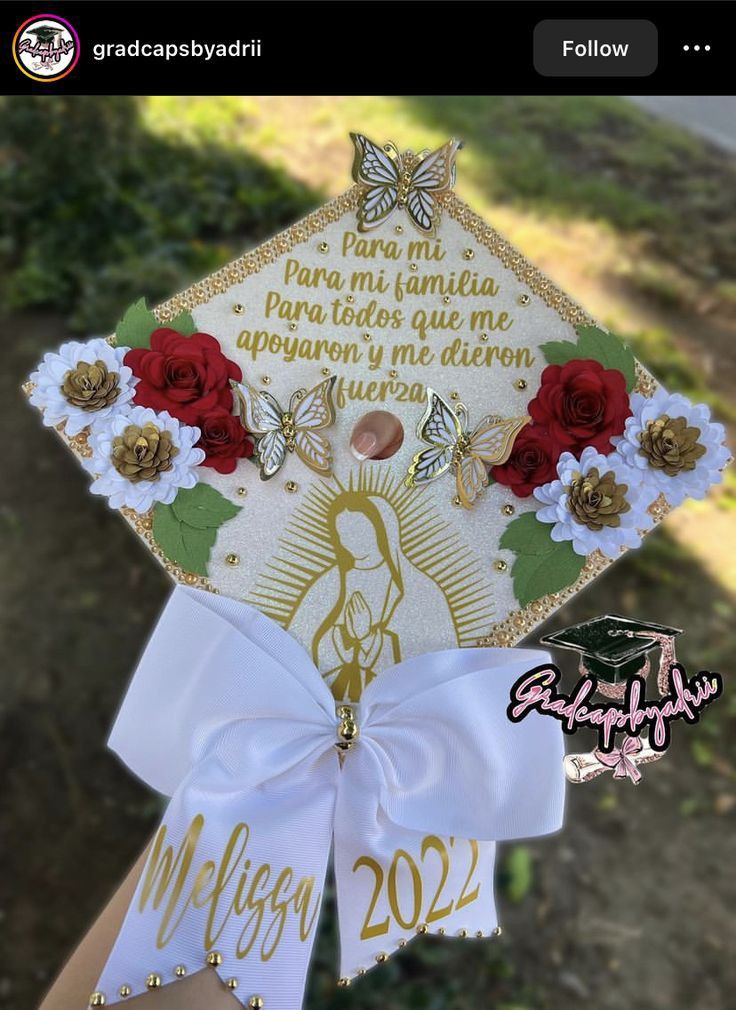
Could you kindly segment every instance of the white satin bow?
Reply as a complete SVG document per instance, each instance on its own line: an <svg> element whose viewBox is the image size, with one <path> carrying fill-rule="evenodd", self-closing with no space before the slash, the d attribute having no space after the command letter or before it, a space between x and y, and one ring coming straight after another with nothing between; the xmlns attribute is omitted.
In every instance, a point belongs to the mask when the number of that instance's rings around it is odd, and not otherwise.
<svg viewBox="0 0 736 1010"><path fill-rule="evenodd" d="M556 831L562 824L564 789L562 734L557 721L534 714L514 725L505 715L511 686L521 673L550 660L546 653L528 650L466 649L434 653L407 660L380 674L366 689L355 710L360 736L350 751L337 750L339 720L333 696L304 649L272 620L236 600L181 587L175 589L141 660L110 737L109 746L150 786L172 797L142 877L97 987L109 1004L210 965L243 1003L275 1010L300 1010L333 839L343 983L381 962L418 932L465 936L490 935L497 924L492 888L495 841Z"/></svg>

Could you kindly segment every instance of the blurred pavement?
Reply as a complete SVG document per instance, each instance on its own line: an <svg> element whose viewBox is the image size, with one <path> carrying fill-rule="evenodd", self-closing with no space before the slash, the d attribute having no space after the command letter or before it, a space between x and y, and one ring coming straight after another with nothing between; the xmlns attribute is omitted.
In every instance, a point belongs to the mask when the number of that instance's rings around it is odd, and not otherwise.
<svg viewBox="0 0 736 1010"><path fill-rule="evenodd" d="M736 153L736 96L628 96L628 100L647 111L676 123L730 152Z"/></svg>

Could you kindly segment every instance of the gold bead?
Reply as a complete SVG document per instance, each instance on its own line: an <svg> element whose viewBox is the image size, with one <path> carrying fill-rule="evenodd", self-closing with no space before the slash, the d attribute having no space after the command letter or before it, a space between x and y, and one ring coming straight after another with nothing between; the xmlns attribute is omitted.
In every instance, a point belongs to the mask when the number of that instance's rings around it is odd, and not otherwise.
<svg viewBox="0 0 736 1010"><path fill-rule="evenodd" d="M398 225L394 227L395 234L399 235L403 234L404 228L400 225Z"/></svg>
<svg viewBox="0 0 736 1010"><path fill-rule="evenodd" d="M263 1010L265 1003L264 999L259 995L254 995L249 999L248 1004L249 1010Z"/></svg>
<svg viewBox="0 0 736 1010"><path fill-rule="evenodd" d="M329 244L325 241L321 241L317 247L319 252L324 254L329 251Z"/></svg>
<svg viewBox="0 0 736 1010"><path fill-rule="evenodd" d="M418 265L415 263L411 263L409 266L410 271L415 272L418 270Z"/></svg>
<svg viewBox="0 0 736 1010"><path fill-rule="evenodd" d="M161 987L161 980L160 976L154 973L150 973L146 978L146 982L145 982L147 989L152 990L156 989Z"/></svg>
<svg viewBox="0 0 736 1010"><path fill-rule="evenodd" d="M464 259L468 261L472 260L474 257L474 250L470 248L465 248L463 255Z"/></svg>
<svg viewBox="0 0 736 1010"><path fill-rule="evenodd" d="M375 959L377 963L384 963L388 961L389 956L386 952L381 952L376 955Z"/></svg>
<svg viewBox="0 0 736 1010"><path fill-rule="evenodd" d="M397 378L398 376L398 371L395 369L391 369L389 372L389 377L393 379Z"/></svg>
<svg viewBox="0 0 736 1010"><path fill-rule="evenodd" d="M174 973L177 978L181 978L187 975L187 967L181 964L175 967Z"/></svg>
<svg viewBox="0 0 736 1010"><path fill-rule="evenodd" d="M476 935L477 938L483 938L484 935L482 930L478 930L475 935Z"/></svg>
<svg viewBox="0 0 736 1010"><path fill-rule="evenodd" d="M490 339L487 333L482 333L480 334L479 335L479 340L482 342L486 342Z"/></svg>
<svg viewBox="0 0 736 1010"><path fill-rule="evenodd" d="M438 935L444 936L446 933L446 928L444 927L439 927L437 931Z"/></svg>
<svg viewBox="0 0 736 1010"><path fill-rule="evenodd" d="M288 480L285 484L285 489L287 493L296 493L298 490L298 484L292 480Z"/></svg>
<svg viewBox="0 0 736 1010"><path fill-rule="evenodd" d="M100 1007L105 1006L106 1002L106 998L104 993L97 991L91 994L89 998L89 1007Z"/></svg>
<svg viewBox="0 0 736 1010"><path fill-rule="evenodd" d="M196 574L192 573L186 573L184 576L184 582L188 585L193 586L197 584L199 578Z"/></svg>
<svg viewBox="0 0 736 1010"><path fill-rule="evenodd" d="M407 943L406 939L401 938L396 945L400 948L404 948L405 947Z"/></svg>
<svg viewBox="0 0 736 1010"><path fill-rule="evenodd" d="M493 935L496 936L501 936L503 932L502 926L498 926L493 929Z"/></svg>
<svg viewBox="0 0 736 1010"><path fill-rule="evenodd" d="M207 966L212 967L218 967L222 964L223 960L222 954L218 951L210 951L206 957L206 962Z"/></svg>
<svg viewBox="0 0 736 1010"><path fill-rule="evenodd" d="M321 370L321 374L324 376L330 376L331 374L331 369L328 367L323 367Z"/></svg>
<svg viewBox="0 0 736 1010"><path fill-rule="evenodd" d="M272 380L270 376L266 375L264 375L261 379L262 384L266 386L270 385Z"/></svg>
<svg viewBox="0 0 736 1010"><path fill-rule="evenodd" d="M514 384L517 390L522 391L526 389L528 384L526 379L521 378L516 380Z"/></svg>
<svg viewBox="0 0 736 1010"><path fill-rule="evenodd" d="M237 567L240 563L240 556L235 553L230 553L226 555L225 560L226 564L232 567Z"/></svg>
<svg viewBox="0 0 736 1010"><path fill-rule="evenodd" d="M247 495L248 491L246 487L240 486L242 487L238 487L236 492L238 496L239 496L243 497Z"/></svg>
<svg viewBox="0 0 736 1010"><path fill-rule="evenodd" d="M242 315L245 311L245 306L239 303L233 304L233 312L237 315Z"/></svg>
<svg viewBox="0 0 736 1010"><path fill-rule="evenodd" d="M132 989L128 984L124 984L120 986L118 991L120 997L124 999L131 995Z"/></svg>
<svg viewBox="0 0 736 1010"><path fill-rule="evenodd" d="M338 979L337 983L338 987L342 988L346 988L350 986L351 982L350 978L346 977L341 977L343 978Z"/></svg>
<svg viewBox="0 0 736 1010"><path fill-rule="evenodd" d="M417 926L416 929L417 934L424 935L428 933L429 929L427 924L422 923Z"/></svg>
<svg viewBox="0 0 736 1010"><path fill-rule="evenodd" d="M363 966L357 970L357 975L362 976L366 974L366 970Z"/></svg>
<svg viewBox="0 0 736 1010"><path fill-rule="evenodd" d="M230 977L232 978L227 979L225 984L229 989L234 990L238 987L238 979L234 977Z"/></svg>
<svg viewBox="0 0 736 1010"><path fill-rule="evenodd" d="M450 398L454 401L458 400L460 396L459 392L457 391L452 391L450 394Z"/></svg>
<svg viewBox="0 0 736 1010"><path fill-rule="evenodd" d="M494 562L494 567L496 571L501 572L505 572L508 567L506 560L500 559Z"/></svg>
<svg viewBox="0 0 736 1010"><path fill-rule="evenodd" d="M512 516L515 512L515 508L513 504L507 502L502 509L502 513L507 516Z"/></svg>
<svg viewBox="0 0 736 1010"><path fill-rule="evenodd" d="M346 302L350 304L353 304L355 300L353 295L351 294L350 294L346 296Z"/></svg>
<svg viewBox="0 0 736 1010"><path fill-rule="evenodd" d="M462 501L459 495L457 495L452 498L452 504L457 507L461 506L462 505Z"/></svg>
<svg viewBox="0 0 736 1010"><path fill-rule="evenodd" d="M444 295L442 299L443 303L447 305L448 304L450 304L452 298L448 295Z"/></svg>
<svg viewBox="0 0 736 1010"><path fill-rule="evenodd" d="M468 934L468 933L467 929L462 928L464 929L459 930L458 936L461 938L467 938Z"/></svg>
<svg viewBox="0 0 736 1010"><path fill-rule="evenodd" d="M523 293L518 296L517 301L519 305L524 307L529 305L531 301L530 295L526 293Z"/></svg>
<svg viewBox="0 0 736 1010"><path fill-rule="evenodd" d="M363 340L368 343L371 339L371 334L367 332L363 333Z"/></svg>
<svg viewBox="0 0 736 1010"><path fill-rule="evenodd" d="M294 321L289 324L289 330L293 332L297 329L297 325Z"/></svg>

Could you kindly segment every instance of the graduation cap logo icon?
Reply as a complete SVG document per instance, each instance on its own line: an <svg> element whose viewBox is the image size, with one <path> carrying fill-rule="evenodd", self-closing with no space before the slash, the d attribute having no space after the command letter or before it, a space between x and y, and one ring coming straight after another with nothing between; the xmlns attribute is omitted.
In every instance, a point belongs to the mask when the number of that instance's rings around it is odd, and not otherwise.
<svg viewBox="0 0 736 1010"><path fill-rule="evenodd" d="M674 639L682 630L654 623L634 620L616 615L605 615L544 636L540 643L578 652L581 675L592 674L597 678L599 692L609 697L622 697L628 680L635 674L646 677L651 667L650 653L657 648L661 651L658 675L659 694L666 694L670 667L675 661Z"/></svg>
<svg viewBox="0 0 736 1010"><path fill-rule="evenodd" d="M548 689L531 697L531 704L540 711L547 711L568 724L567 733L574 732L581 725L598 725L599 745L591 752L567 754L564 760L564 770L569 782L582 783L610 771L615 779L627 779L637 784L643 778L639 766L660 759L669 747L669 722L682 717L691 724L698 721L700 710L721 695L722 683L720 675L702 671L690 678L675 656L675 641L682 629L612 615L605 615L541 637L540 642L578 653L581 680L570 695L557 694L556 685L561 675L557 667L541 668L530 675L542 679ZM652 650L660 650L656 681L659 699L647 702L644 680L652 670ZM509 713L513 721L523 716L528 682L521 682L522 709L513 707L520 697L515 686ZM591 689L612 701L602 704L591 701ZM620 743L615 742L617 732L623 734Z"/></svg>
<svg viewBox="0 0 736 1010"><path fill-rule="evenodd" d="M70 22L58 16L38 15L27 20L18 28L13 39L12 48L14 60L20 71L32 80L50 83L67 76L74 68L78 62L80 49L78 35Z"/></svg>

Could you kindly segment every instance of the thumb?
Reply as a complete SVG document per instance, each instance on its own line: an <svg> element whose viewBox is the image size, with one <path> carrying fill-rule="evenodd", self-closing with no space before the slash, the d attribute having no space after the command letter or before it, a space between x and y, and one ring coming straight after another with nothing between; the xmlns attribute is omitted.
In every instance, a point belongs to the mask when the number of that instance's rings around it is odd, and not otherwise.
<svg viewBox="0 0 736 1010"><path fill-rule="evenodd" d="M393 414L387 411L379 410L368 412L358 421L353 430L350 445L351 451L354 457L361 462L367 459L374 459L379 460L388 458L394 455L402 445L404 436L403 427L399 419Z"/></svg>

